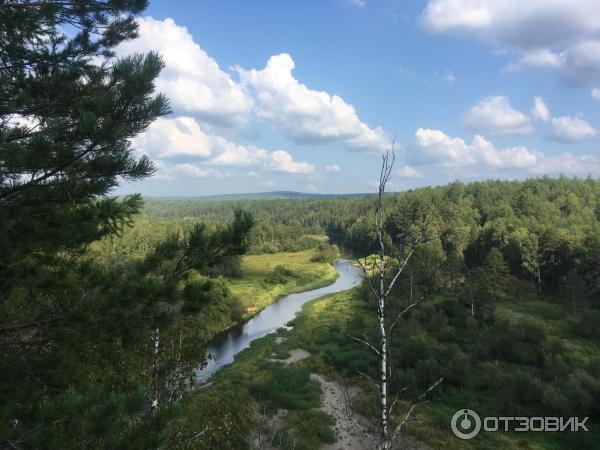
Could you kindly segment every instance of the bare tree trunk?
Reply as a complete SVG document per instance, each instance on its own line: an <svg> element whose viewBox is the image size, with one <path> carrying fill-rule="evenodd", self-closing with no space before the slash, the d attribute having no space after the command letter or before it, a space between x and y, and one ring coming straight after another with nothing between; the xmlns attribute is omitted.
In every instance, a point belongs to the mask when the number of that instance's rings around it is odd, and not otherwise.
<svg viewBox="0 0 600 450"><path fill-rule="evenodd" d="M386 258L383 217L383 199L386 185L390 178L395 158L393 152L387 152L383 155L375 215L379 264L372 261L370 265L367 257L362 261L358 261L365 275L365 279L377 301L377 316L379 328L379 348L362 339L351 336L350 337L367 345L379 358L379 382L366 376L377 385L380 399L380 417L375 446L379 450L389 450L400 432L403 426L409 419L415 407L422 403L421 399L430 391L436 387L443 379L438 380L413 403L402 421L396 425L393 432L389 432L389 422L397 397L390 404L389 399L388 385L391 371L388 343L389 336L404 314L414 307L423 297L413 302L412 272L410 280L410 292L411 304L394 317L390 326L386 325L386 301L396 282L407 265L414 251L415 246L422 242L423 230L412 241L401 243L406 247L401 249L395 260L394 275L386 285L386 276L391 264ZM379 273L375 275L376 267Z"/></svg>
<svg viewBox="0 0 600 450"><path fill-rule="evenodd" d="M379 334L380 332L380 387L381 417L380 442L385 445L381 448L388 448L388 421L387 376L388 370L387 351L387 336L385 322L385 305L386 297L385 274L386 266L382 218L382 199L385 189L385 185L393 165L393 159L388 171L388 155L385 155L383 162L376 211L376 227L379 244L379 281L378 304Z"/></svg>
<svg viewBox="0 0 600 450"><path fill-rule="evenodd" d="M152 339L154 347L154 358L155 358L153 366L154 385L151 391L151 413L153 414L157 412L159 404L159 379L158 381L160 367L159 358L160 335L159 328L156 329L152 336Z"/></svg>

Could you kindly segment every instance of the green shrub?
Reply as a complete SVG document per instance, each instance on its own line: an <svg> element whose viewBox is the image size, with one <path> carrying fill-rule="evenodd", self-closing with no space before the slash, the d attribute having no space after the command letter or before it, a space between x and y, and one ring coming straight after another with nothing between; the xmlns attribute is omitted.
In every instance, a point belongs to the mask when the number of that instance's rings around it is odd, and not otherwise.
<svg viewBox="0 0 600 450"><path fill-rule="evenodd" d="M335 433L332 427L336 424L335 419L320 410L308 410L306 411L293 411L289 415L284 426L274 436L273 443L283 450L313 450L319 448L324 444L333 443L336 441Z"/></svg>
<svg viewBox="0 0 600 450"><path fill-rule="evenodd" d="M288 278L292 276L293 272L289 270L283 265L277 265L265 278L264 282L271 284L284 284L288 282Z"/></svg>
<svg viewBox="0 0 600 450"><path fill-rule="evenodd" d="M339 250L337 246L326 243L320 243L317 248L317 252L311 259L312 262L326 263L333 264L339 255Z"/></svg>
<svg viewBox="0 0 600 450"><path fill-rule="evenodd" d="M198 312L206 306L211 304L216 303L228 298L230 293L227 283L224 279L220 278L213 279L209 278L205 279L193 279L187 283L183 291L183 300L184 298L183 309L186 312Z"/></svg>
<svg viewBox="0 0 600 450"><path fill-rule="evenodd" d="M588 310L581 314L579 316L574 322L574 330L575 334L581 337L595 339L600 338L600 311L592 311Z"/></svg>
<svg viewBox="0 0 600 450"><path fill-rule="evenodd" d="M310 371L307 369L284 366L277 363L271 363L269 366L269 377L263 382L253 385L251 390L254 396L269 403L272 407L290 409L303 409L319 407L321 391L320 386L317 382L310 380Z"/></svg>
<svg viewBox="0 0 600 450"><path fill-rule="evenodd" d="M472 367L472 363L469 357L464 353L460 351L456 351L450 358L448 362L446 377L448 383L461 387L470 386L472 382L472 375L473 371Z"/></svg>
<svg viewBox="0 0 600 450"><path fill-rule="evenodd" d="M520 371L505 377L505 383L498 393L497 398L499 399L500 413L504 414L519 415L544 415L544 408L539 399L543 398L544 385L540 380L534 377L530 372Z"/></svg>

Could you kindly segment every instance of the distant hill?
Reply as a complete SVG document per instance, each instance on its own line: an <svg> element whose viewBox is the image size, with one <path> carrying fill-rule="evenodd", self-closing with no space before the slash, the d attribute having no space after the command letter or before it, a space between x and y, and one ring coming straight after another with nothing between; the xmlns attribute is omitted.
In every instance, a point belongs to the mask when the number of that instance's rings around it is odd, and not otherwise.
<svg viewBox="0 0 600 450"><path fill-rule="evenodd" d="M236 200L278 199L297 199L301 200L312 199L335 198L346 197L358 197L372 195L368 193L338 194L327 194L305 193L290 191L271 191L273 192L253 193L229 194L220 195L198 196L183 196L161 197L145 197L148 198L163 200L200 200L213 201Z"/></svg>

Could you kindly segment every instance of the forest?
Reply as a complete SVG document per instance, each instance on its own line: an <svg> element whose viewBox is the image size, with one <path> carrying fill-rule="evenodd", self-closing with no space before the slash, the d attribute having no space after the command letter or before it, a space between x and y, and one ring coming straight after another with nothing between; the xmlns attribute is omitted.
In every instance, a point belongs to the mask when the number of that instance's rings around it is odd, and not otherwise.
<svg viewBox="0 0 600 450"><path fill-rule="evenodd" d="M289 449L344 448L545 449L598 448L600 420L600 181L594 178L542 177L518 181L461 182L387 193L346 196L297 198L167 199L111 195L120 180L137 181L151 176L158 170L149 158L135 153L130 140L171 109L167 97L155 92L154 81L165 65L158 54L135 55L97 66L94 57L108 57L119 42L136 37L135 17L147 7L145 0L34 3L34 8L0 5L0 313L0 449ZM308 300L294 318L255 339L206 381L198 375L211 364L210 347L283 299L332 286L344 278L337 263L362 274L352 285ZM466 407L486 416L587 417L588 432L490 432L462 441L451 432L451 415ZM60 31L67 23L78 31L69 36ZM383 329L388 340L378 348Z"/></svg>
<svg viewBox="0 0 600 450"><path fill-rule="evenodd" d="M98 448L165 446L172 448L252 448L251 429L262 426L251 405L263 405L270 412L289 408L292 412L270 439L280 439L284 448L314 448L335 437L330 417L310 416L320 397L306 374L318 371L370 393L359 373L371 373L377 362L362 344L347 339L348 329L375 338L371 299L366 286L324 298L328 305L317 314L312 305L298 317L295 329L284 333L288 351L299 344L314 356L301 367L282 374L260 363L273 352L289 355L269 337L251 347L207 389L191 388L192 373L205 361L206 346L217 333L243 321L284 293L309 289L332 279L331 265L340 254L351 258L374 254L374 196L307 200L147 200L141 212L117 234L109 234L76 251L57 255L45 266L38 264L11 291L11 302L3 304L3 346L8 370L3 382L4 418L19 417L19 427L5 428L6 437L29 430L24 448L64 446L75 449L78 442L98 442ZM385 195L386 225L393 234L403 233L405 211L425 207L435 218L431 225L435 239L417 246L403 277L391 293L391 308L400 308L413 298L424 297L391 340L396 386L403 388L403 400L408 401L436 378L445 378L421 413L428 417L407 428L409 434L433 447L452 448L448 430L449 410L468 401L480 410L498 414L565 415L589 416L597 424L600 395L598 349L600 241L600 182L592 179L542 178L518 182L494 181L449 185ZM531 448L593 448L596 433L526 439ZM375 415L376 397L365 395L357 407L366 417ZM159 377L154 379L155 353L150 337L160 328ZM307 399L277 399L298 382ZM519 448L525 437L510 437L487 445ZM151 397L161 406L156 414L138 415ZM265 377L282 377L280 386L255 384ZM188 440L209 424L219 432ZM62 276L56 278L56 258L62 258ZM315 427L324 441L314 441Z"/></svg>

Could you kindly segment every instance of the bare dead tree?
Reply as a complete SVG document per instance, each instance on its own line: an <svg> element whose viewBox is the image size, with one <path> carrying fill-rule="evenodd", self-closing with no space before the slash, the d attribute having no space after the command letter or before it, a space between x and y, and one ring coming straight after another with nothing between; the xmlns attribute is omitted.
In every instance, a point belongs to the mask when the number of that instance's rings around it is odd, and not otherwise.
<svg viewBox="0 0 600 450"><path fill-rule="evenodd" d="M411 303L393 317L387 317L386 302L391 292L407 265L415 250L416 246L429 240L426 233L433 218L430 214L418 223L412 223L413 231L401 236L393 249L386 248L387 237L384 227L383 202L386 186L390 179L395 159L393 150L383 153L378 192L375 208L375 228L377 244L377 257L374 261L370 255L358 259L368 285L376 300L376 311L378 326L379 342L375 344L369 343L365 335L363 339L353 335L349 337L367 346L379 359L378 380L363 374L377 388L380 404L380 414L375 443L376 450L390 450L405 424L409 421L415 408L425 402L424 397L440 383L442 379L436 381L412 403L402 420L389 432L390 420L398 395L390 402L388 389L391 375L389 340L391 333L399 324L403 316L421 301L422 297ZM418 219L414 215L413 222Z"/></svg>

